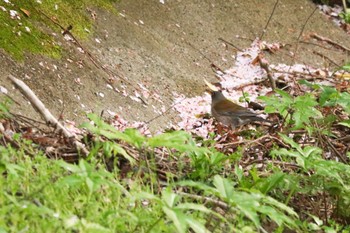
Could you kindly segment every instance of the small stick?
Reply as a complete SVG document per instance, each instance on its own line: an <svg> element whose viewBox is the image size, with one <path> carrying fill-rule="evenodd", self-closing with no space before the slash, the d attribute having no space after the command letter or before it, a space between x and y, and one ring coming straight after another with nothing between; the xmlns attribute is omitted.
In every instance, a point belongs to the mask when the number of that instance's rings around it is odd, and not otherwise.
<svg viewBox="0 0 350 233"><path fill-rule="evenodd" d="M88 155L89 151L86 149L84 145L76 140L75 139L74 135L67 130L51 113L40 100L30 88L22 81L16 78L12 75L7 76L13 83L30 102L34 108L45 120L48 125L57 127L61 130L65 137L70 138L74 138L74 143L78 150L80 150L84 155Z"/></svg>
<svg viewBox="0 0 350 233"><path fill-rule="evenodd" d="M340 65L335 62L327 56L319 52L315 51L313 51L314 54L319 56L322 57L322 58L327 60L331 63L339 68L342 67Z"/></svg>
<svg viewBox="0 0 350 233"><path fill-rule="evenodd" d="M13 98L6 93L2 92L0 92L0 93L4 95L12 101L19 106L21 106L21 104L13 99Z"/></svg>
<svg viewBox="0 0 350 233"><path fill-rule="evenodd" d="M306 41L300 41L300 43L307 44L319 47L326 50L333 50L333 49L319 44Z"/></svg>
<svg viewBox="0 0 350 233"><path fill-rule="evenodd" d="M318 39L316 40L324 41L333 46L344 51L350 52L350 49L337 43L338 42L335 42L328 38L320 36L315 33L311 33L313 34L309 35L313 38Z"/></svg>
<svg viewBox="0 0 350 233"><path fill-rule="evenodd" d="M231 46L237 50L241 52L244 51L232 43L220 37L220 38L217 39L219 40L226 44L226 45L230 45Z"/></svg>
<svg viewBox="0 0 350 233"><path fill-rule="evenodd" d="M260 67L266 71L268 79L269 79L271 86L272 90L275 90L276 88L276 83L273 77L269 68L269 66L267 60L265 59L264 58L262 53L259 53L258 58L259 63Z"/></svg>
<svg viewBox="0 0 350 233"><path fill-rule="evenodd" d="M264 28L260 37L260 40L262 40L264 35L265 35L267 28L271 20L277 6L279 2L279 0L277 0L275 3L274 7L271 14L270 15L270 16L265 26L265 28Z"/></svg>
<svg viewBox="0 0 350 233"><path fill-rule="evenodd" d="M191 198L198 200L200 200L205 201L218 206L223 209L229 209L230 207L229 205L222 201L214 199L214 198L207 197L193 194L182 192L178 192L178 194Z"/></svg>
<svg viewBox="0 0 350 233"><path fill-rule="evenodd" d="M251 81L247 83L242 84L238 86L236 86L232 89L235 90L240 90L244 88L245 87L253 85L257 85L261 83L265 82L266 79L264 77L264 79L253 81Z"/></svg>
<svg viewBox="0 0 350 233"><path fill-rule="evenodd" d="M297 39L297 42L295 50L293 56L293 61L295 64L296 55L298 51L300 39L303 33L308 22L311 18L318 8L318 6L316 6L312 13L311 13L302 27L302 28L299 35Z"/></svg>

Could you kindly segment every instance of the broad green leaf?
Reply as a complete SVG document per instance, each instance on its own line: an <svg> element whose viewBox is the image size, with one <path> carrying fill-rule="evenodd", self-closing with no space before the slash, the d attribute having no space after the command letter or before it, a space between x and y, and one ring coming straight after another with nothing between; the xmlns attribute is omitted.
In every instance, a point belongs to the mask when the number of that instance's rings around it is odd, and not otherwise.
<svg viewBox="0 0 350 233"><path fill-rule="evenodd" d="M260 200L261 198L255 194L253 195L249 193L245 192L237 192L237 191L229 198L229 203L237 208L248 218L254 223L256 227L260 227L260 221L258 213L258 209L261 207Z"/></svg>
<svg viewBox="0 0 350 233"><path fill-rule="evenodd" d="M222 197L226 199L230 198L233 194L234 190L233 183L227 179L220 177L222 176L216 175L215 174L213 183L215 187L216 187L218 191L221 196Z"/></svg>
<svg viewBox="0 0 350 233"><path fill-rule="evenodd" d="M88 177L86 177L85 182L85 183L88 188L90 194L92 194L94 190L94 186L95 186L93 181Z"/></svg>
<svg viewBox="0 0 350 233"><path fill-rule="evenodd" d="M349 115L350 113L350 94L347 92L342 92L338 101L337 100L337 104L339 104Z"/></svg>
<svg viewBox="0 0 350 233"><path fill-rule="evenodd" d="M95 134L103 136L111 140L119 139L128 143L135 146L135 147L140 148L145 140L145 137L141 135L139 131L135 129L127 129L123 132L118 131L118 130L111 125L106 123L95 114L88 114L89 119L95 124L88 123L84 123L79 127L84 128Z"/></svg>
<svg viewBox="0 0 350 233"><path fill-rule="evenodd" d="M191 180L186 180L188 181L181 181L176 183L177 185L184 186L193 187L207 192L211 194L218 194L218 190L204 183L200 182L196 182Z"/></svg>
<svg viewBox="0 0 350 233"><path fill-rule="evenodd" d="M346 120L341 122L340 121L339 125L342 125L347 127L350 128L350 120Z"/></svg>
<svg viewBox="0 0 350 233"><path fill-rule="evenodd" d="M289 216L284 214L283 212L279 211L279 209L274 206L270 206L264 205L259 208L259 212L266 215L267 216L279 226L286 224L286 225L296 227L295 219L293 216L293 218Z"/></svg>
<svg viewBox="0 0 350 233"><path fill-rule="evenodd" d="M187 217L186 220L187 223L192 230L197 233L209 233L210 231L206 229L205 225L201 223L193 218L189 217Z"/></svg>
<svg viewBox="0 0 350 233"><path fill-rule="evenodd" d="M58 182L59 185L68 185L70 187L76 187L74 186L79 187L77 186L83 184L84 180L82 177L75 175L71 175L69 176L68 176L61 178Z"/></svg>
<svg viewBox="0 0 350 233"><path fill-rule="evenodd" d="M322 154L322 150L319 148L318 147L306 146L307 147L303 148L303 153L302 155L307 158L307 157L320 155Z"/></svg>
<svg viewBox="0 0 350 233"><path fill-rule="evenodd" d="M188 225L186 221L187 216L185 216L182 212L174 210L166 206L163 206L162 208L167 217L173 222L177 230L177 232L181 233L185 233L187 231Z"/></svg>
<svg viewBox="0 0 350 233"><path fill-rule="evenodd" d="M178 200L179 200L179 196L171 191L169 190L164 190L162 193L162 199L170 208L174 207Z"/></svg>
<svg viewBox="0 0 350 233"><path fill-rule="evenodd" d="M206 213L211 213L211 210L206 207L205 206L201 204L187 203L181 203L177 205L176 204L176 209L191 210L195 210L200 211Z"/></svg>
<svg viewBox="0 0 350 233"><path fill-rule="evenodd" d="M305 162L305 158L298 152L293 150L288 150L284 148L277 150L273 150L269 153L272 155L277 156L287 156L295 158L296 161L298 166L303 167L301 168L306 168Z"/></svg>
<svg viewBox="0 0 350 233"><path fill-rule="evenodd" d="M1 173L6 170L7 173L13 175L17 177L19 176L18 172L20 171L24 172L25 170L25 168L16 164L11 163L7 162L5 162L1 164L1 161L0 164L0 171Z"/></svg>
<svg viewBox="0 0 350 233"><path fill-rule="evenodd" d="M125 129L124 134L124 139L120 138L121 139L130 144L135 146L137 148L141 148L146 139L137 129L131 128L127 128L129 129Z"/></svg>
<svg viewBox="0 0 350 233"><path fill-rule="evenodd" d="M266 179L264 179L262 187L259 189L263 194L267 194L268 193L273 189L280 183L282 182L285 176L286 175L281 172L278 172L273 174Z"/></svg>
<svg viewBox="0 0 350 233"><path fill-rule="evenodd" d="M88 232L105 233L112 233L112 231L110 229L106 228L99 224L94 222L89 221L85 219L81 219L81 221L80 222L83 227L84 231Z"/></svg>
<svg viewBox="0 0 350 233"><path fill-rule="evenodd" d="M81 159L82 160L79 160L80 173L87 173L88 171L89 166L86 161Z"/></svg>
<svg viewBox="0 0 350 233"><path fill-rule="evenodd" d="M173 148L177 149L182 148L192 140L190 135L186 132L182 131L175 131L173 132L160 134L153 137L148 140L148 145L152 147L152 148L161 147Z"/></svg>
<svg viewBox="0 0 350 233"><path fill-rule="evenodd" d="M298 150L298 151L302 149L301 148L300 145L296 143L293 139L284 134L279 133L279 135L283 140L285 142L292 146L294 148Z"/></svg>
<svg viewBox="0 0 350 233"><path fill-rule="evenodd" d="M335 106L336 102L336 101L339 97L339 93L335 88L327 86L320 86L320 87L322 91L320 94L319 101L321 106Z"/></svg>
<svg viewBox="0 0 350 233"><path fill-rule="evenodd" d="M350 64L348 64L341 67L341 68L345 70L350 71ZM349 12L349 8L345 10L347 11L348 12Z"/></svg>
<svg viewBox="0 0 350 233"><path fill-rule="evenodd" d="M244 175L244 172L242 168L241 168L237 165L235 165L235 169L234 172L237 177L239 182L243 179Z"/></svg>
<svg viewBox="0 0 350 233"><path fill-rule="evenodd" d="M136 163L135 159L128 154L120 145L115 142L114 142L107 141L103 143L103 148L108 157L115 156L119 154L121 155L130 162L131 165L135 165Z"/></svg>
<svg viewBox="0 0 350 233"><path fill-rule="evenodd" d="M280 210L285 211L288 215L296 217L298 217L298 214L290 207L281 202L280 202L273 198L269 196L265 196L264 199L264 201L268 204L278 207Z"/></svg>
<svg viewBox="0 0 350 233"><path fill-rule="evenodd" d="M72 164L70 164L62 160L58 160L60 161L57 161L57 164L66 170L71 172L76 173L81 171L81 168L79 166Z"/></svg>
<svg viewBox="0 0 350 233"><path fill-rule="evenodd" d="M276 93L280 95L280 97L276 95L272 96L261 96L257 99L260 99L264 101L266 105L265 110L266 113L278 113L282 115L284 118L288 113L288 111L293 103L293 98L287 93L281 90L276 89Z"/></svg>
<svg viewBox="0 0 350 233"><path fill-rule="evenodd" d="M304 125L309 123L310 122L310 118L313 118L322 117L322 115L315 107L318 103L315 101L313 96L309 95L305 95L303 96L298 96L295 100L293 119L295 120L295 124L294 129L304 128L303 127Z"/></svg>

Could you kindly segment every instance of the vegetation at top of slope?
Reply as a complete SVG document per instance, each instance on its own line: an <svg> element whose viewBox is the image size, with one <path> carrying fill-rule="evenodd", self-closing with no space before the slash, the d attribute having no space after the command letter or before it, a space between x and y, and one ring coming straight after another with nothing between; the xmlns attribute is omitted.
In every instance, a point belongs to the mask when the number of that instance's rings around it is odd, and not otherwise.
<svg viewBox="0 0 350 233"><path fill-rule="evenodd" d="M56 36L64 31L57 26L59 25L66 29L72 26L71 32L78 38L85 38L93 31L92 27L94 11L92 10L96 7L100 7L116 12L112 4L118 0L103 0L91 1L85 0L79 1L67 0L31 1L19 0L17 1L6 1L1 4L0 15L0 47L17 59L22 59L25 53L43 54L56 58L60 57L62 50L60 39Z"/></svg>

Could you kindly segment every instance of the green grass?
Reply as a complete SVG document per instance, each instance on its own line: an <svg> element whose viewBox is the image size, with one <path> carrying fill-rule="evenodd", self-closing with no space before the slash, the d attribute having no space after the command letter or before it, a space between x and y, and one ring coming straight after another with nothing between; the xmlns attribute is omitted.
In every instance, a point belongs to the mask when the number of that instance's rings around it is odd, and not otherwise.
<svg viewBox="0 0 350 233"><path fill-rule="evenodd" d="M56 20L62 27L66 28L71 24L73 27L72 32L78 39L84 39L88 37L93 30L93 21L87 10L88 8L93 10L97 7L105 9L115 13L116 11L112 4L118 0L104 0L90 1L86 0L80 1L67 0L55 1L52 0L44 1L40 4L35 1L18 0L12 5L4 3L2 4L8 11L0 11L0 47L17 59L22 59L26 53L41 54L55 58L59 58L64 50L58 42L61 36L61 29L50 20L46 16ZM18 14L21 19L11 19L9 11L14 9ZM23 12L29 12L28 16ZM31 30L29 33L27 29Z"/></svg>
<svg viewBox="0 0 350 233"><path fill-rule="evenodd" d="M121 185L118 176L101 169L96 169L93 164L89 164L83 161L77 166L67 164L62 161L50 160L39 154L33 159L17 153L16 167L13 172L9 172L0 179L1 188L0 205L0 213L2 217L0 221L0 227L6 232L17 232L25 229L29 232L67 232L75 230L79 232L130 232L134 230L142 223L142 229L151 224L160 212L156 207L144 208L138 200L139 190L135 187L128 191ZM77 169L72 174L67 167ZM7 149L1 148L3 152Z"/></svg>

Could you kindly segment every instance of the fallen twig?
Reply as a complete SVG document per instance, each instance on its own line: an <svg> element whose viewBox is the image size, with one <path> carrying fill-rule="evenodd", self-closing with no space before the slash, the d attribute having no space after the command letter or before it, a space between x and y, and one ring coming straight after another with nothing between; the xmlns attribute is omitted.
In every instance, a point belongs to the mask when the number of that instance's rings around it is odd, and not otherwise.
<svg viewBox="0 0 350 233"><path fill-rule="evenodd" d="M311 18L318 8L317 6L316 6L312 13L311 13L302 27L302 28L299 35L297 39L296 47L293 55L293 63L295 63L295 61L299 47L299 45L300 39L303 33L308 22Z"/></svg>
<svg viewBox="0 0 350 233"><path fill-rule="evenodd" d="M264 69L267 74L267 76L270 82L272 90L275 90L276 88L276 83L273 77L269 68L269 65L267 60L265 59L264 58L262 53L259 53L258 58L259 64L262 69Z"/></svg>
<svg viewBox="0 0 350 233"><path fill-rule="evenodd" d="M183 196L187 196L187 197L208 202L220 207L220 208L224 209L228 209L230 208L229 205L222 201L218 200L208 197L197 195L183 192L179 192L177 193Z"/></svg>
<svg viewBox="0 0 350 233"><path fill-rule="evenodd" d="M339 68L340 67L342 66L339 65L327 56L319 52L315 51L313 51L314 54L319 56L323 58L324 59L328 60L328 61Z"/></svg>
<svg viewBox="0 0 350 233"><path fill-rule="evenodd" d="M259 39L262 40L264 35L265 35L265 34L267 30L267 28L273 16L277 6L279 2L279 0L276 0L275 4L272 11L266 24Z"/></svg>
<svg viewBox="0 0 350 233"><path fill-rule="evenodd" d="M13 83L30 102L35 109L44 119L49 126L53 126L61 130L64 136L68 138L74 138L73 142L76 147L83 154L88 156L89 152L82 143L81 143L75 139L75 136L66 129L51 113L40 100L30 88L22 81L16 78L12 75L7 76Z"/></svg>
<svg viewBox="0 0 350 233"><path fill-rule="evenodd" d="M315 33L312 33L310 36L315 39L326 42L331 45L335 47L344 51L350 52L350 49L346 47L339 44L340 43L335 42L328 38L320 36Z"/></svg>
<svg viewBox="0 0 350 233"><path fill-rule="evenodd" d="M218 40L219 40L226 44L226 45L230 45L231 46L237 50L241 52L244 51L232 43L222 38L218 38Z"/></svg>

